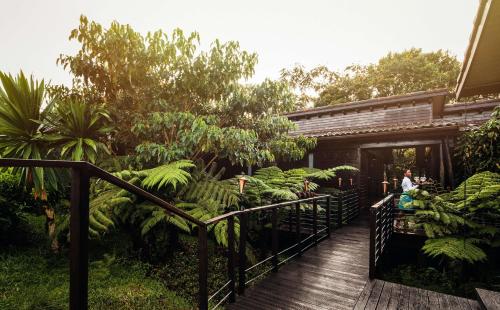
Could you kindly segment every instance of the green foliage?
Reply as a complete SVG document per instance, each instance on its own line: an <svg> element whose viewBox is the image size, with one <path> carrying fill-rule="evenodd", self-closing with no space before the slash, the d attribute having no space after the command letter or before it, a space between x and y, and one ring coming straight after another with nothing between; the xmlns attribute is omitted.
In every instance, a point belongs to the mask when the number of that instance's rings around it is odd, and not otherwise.
<svg viewBox="0 0 500 310"><path fill-rule="evenodd" d="M257 206L281 201L294 200L298 199L298 194L304 191L304 181L309 180L308 186L310 191L316 191L319 187L313 180L320 180L324 181L335 177L337 172L342 171L349 171L354 172L358 170L350 166L340 166L324 170L312 168L300 168L284 171L275 166L258 169L252 177L246 176L248 183L245 188L245 193L246 203L252 206Z"/></svg>
<svg viewBox="0 0 500 310"><path fill-rule="evenodd" d="M214 163L207 169L203 162L199 160L198 164L198 168L191 173L191 182L178 194L186 201L206 201L211 200L228 208L237 206L239 200L237 188L237 184L232 179L226 180L220 180L225 170L224 168L217 170L217 165Z"/></svg>
<svg viewBox="0 0 500 310"><path fill-rule="evenodd" d="M484 251L474 244L482 243L484 240L473 238L460 239L455 237L443 237L441 238L436 238L427 240L422 248L426 254L432 257L442 256L443 255L453 260L459 260L473 263L486 260L487 257Z"/></svg>
<svg viewBox="0 0 500 310"><path fill-rule="evenodd" d="M312 102L317 106L323 106L388 96L408 94L412 92L446 88L453 91L460 68L460 63L456 58L445 51L440 50L426 53L417 48L412 48L402 52L390 53L380 59L376 64L348 66L343 72L333 72L322 66L307 71L301 66L282 71L282 78L290 83L301 95L302 102L308 103ZM310 93L316 93L318 96L311 96Z"/></svg>
<svg viewBox="0 0 500 310"><path fill-rule="evenodd" d="M53 147L60 148L60 157L69 157L75 161L85 160L95 163L98 156L104 154L111 154L105 144L99 141L103 137L111 131L111 127L108 127L111 119L107 112L101 107L93 106L77 101L70 101L68 102L59 102L55 108L55 112L49 117L48 122L51 127L51 131L56 132L47 136L47 140L53 143Z"/></svg>
<svg viewBox="0 0 500 310"><path fill-rule="evenodd" d="M433 197L426 192L418 189L409 191L414 200L410 203L416 210L416 223L425 230L426 235L430 238L423 247L424 252L431 256L443 256L453 260L458 260L471 263L486 260L486 252L476 244L494 245L499 238L499 230L492 224L500 219L500 175L492 172L483 172L474 175L462 183L452 192Z"/></svg>
<svg viewBox="0 0 500 310"><path fill-rule="evenodd" d="M222 121L220 117L214 115L200 116L190 112L156 112L148 114L144 119L139 119L131 130L141 142L135 149L140 163L154 163L158 164L187 158L197 162L201 159L210 158L207 165L220 158L228 158L232 164L247 165L260 165L280 159L300 159L304 157L305 152L315 146L315 140L303 137L292 138L287 135L290 130L294 128L292 122L283 117L267 117L253 123L252 127L247 129L221 125Z"/></svg>
<svg viewBox="0 0 500 310"><path fill-rule="evenodd" d="M129 25L124 25L115 21L107 28L93 21L89 21L87 17L81 15L79 27L72 30L69 39L78 41L82 48L74 55L61 55L57 62L74 75L73 90L58 90L59 93L75 94L89 102L104 102L117 123L117 136L120 142L135 146L130 134L135 115L144 115L153 110L159 110L158 100L169 104L164 111L198 111L202 113L212 109L213 103L228 98L232 95L231 89L237 85L239 80L252 77L257 59L256 54L241 50L238 42L232 41L225 43L215 40L207 51L200 50L200 36L195 32L186 35L181 29L174 29L170 35L160 30L143 35L137 32Z"/></svg>
<svg viewBox="0 0 500 310"><path fill-rule="evenodd" d="M151 188L156 187L158 190L169 185L171 185L175 191L177 184L187 185L191 176L186 170L195 166L191 161L187 160L180 160L174 162L144 171L147 175L142 181L142 186L147 188Z"/></svg>
<svg viewBox="0 0 500 310"><path fill-rule="evenodd" d="M50 149L44 135L48 128L44 123L54 104L54 101L47 100L47 96L44 81L39 82L30 77L29 81L21 71L17 77L0 72L0 80L2 84L0 88L0 139L0 157L6 157L28 159L42 159ZM57 180L54 170L42 168L14 168L13 173L21 175L21 182L28 186L34 186L35 194L46 198L46 189L57 189Z"/></svg>
<svg viewBox="0 0 500 310"><path fill-rule="evenodd" d="M31 248L3 252L0 257L0 308L5 309L68 309L69 275L66 257L56 257L39 249ZM150 275L152 267L137 261L127 261L106 256L101 260L94 260L90 261L89 290L89 309L188 309L194 307L192 303L165 288L160 279Z"/></svg>
<svg viewBox="0 0 500 310"><path fill-rule="evenodd" d="M497 106L493 112L490 119L478 127L465 132L459 139L455 147L455 157L458 167L458 174L459 178L465 178L478 172L489 171L500 173L500 165L499 161L500 155L500 107Z"/></svg>

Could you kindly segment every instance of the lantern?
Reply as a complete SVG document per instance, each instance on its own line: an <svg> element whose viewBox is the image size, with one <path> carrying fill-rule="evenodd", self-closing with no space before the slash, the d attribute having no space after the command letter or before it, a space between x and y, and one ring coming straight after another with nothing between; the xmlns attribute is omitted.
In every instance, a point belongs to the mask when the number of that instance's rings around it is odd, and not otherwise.
<svg viewBox="0 0 500 310"><path fill-rule="evenodd" d="M244 175L243 175L238 179L239 183L239 193L242 194L243 194L244 188L248 180L246 179Z"/></svg>

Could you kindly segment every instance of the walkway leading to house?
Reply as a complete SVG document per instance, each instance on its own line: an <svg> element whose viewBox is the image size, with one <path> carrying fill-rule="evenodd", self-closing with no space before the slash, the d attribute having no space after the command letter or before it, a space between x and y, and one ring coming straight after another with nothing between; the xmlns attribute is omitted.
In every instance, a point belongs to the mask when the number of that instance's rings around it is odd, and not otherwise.
<svg viewBox="0 0 500 310"><path fill-rule="evenodd" d="M368 277L369 228L366 219L357 219L353 223L333 231L330 238L322 241L316 246L303 253L301 257L293 260L254 286L246 290L245 296L238 296L236 303L229 305L228 309L352 309L364 287Z"/></svg>
<svg viewBox="0 0 500 310"><path fill-rule="evenodd" d="M478 302L470 300L391 283L379 280L370 281L368 277L369 249L369 228L367 217L362 216L350 224L332 232L331 237L306 251L300 257L293 260L252 287L247 289L244 296L237 296L236 302L227 306L228 309L369 309L459 309L465 310L479 309Z"/></svg>

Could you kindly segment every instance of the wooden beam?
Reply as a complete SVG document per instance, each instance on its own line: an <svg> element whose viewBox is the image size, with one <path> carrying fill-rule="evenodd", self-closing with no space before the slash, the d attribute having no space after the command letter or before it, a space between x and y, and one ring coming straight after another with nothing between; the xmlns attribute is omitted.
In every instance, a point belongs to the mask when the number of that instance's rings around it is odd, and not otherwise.
<svg viewBox="0 0 500 310"><path fill-rule="evenodd" d="M384 148L395 148L410 147L419 146L436 145L441 144L441 140L408 140L406 141L391 142L369 143L362 144L358 147L361 149Z"/></svg>

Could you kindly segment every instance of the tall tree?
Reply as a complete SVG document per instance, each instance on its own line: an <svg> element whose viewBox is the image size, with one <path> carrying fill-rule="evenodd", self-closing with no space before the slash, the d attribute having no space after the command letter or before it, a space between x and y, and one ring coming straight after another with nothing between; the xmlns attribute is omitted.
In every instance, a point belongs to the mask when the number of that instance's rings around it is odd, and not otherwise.
<svg viewBox="0 0 500 310"><path fill-rule="evenodd" d="M210 112L214 101L220 101L231 95L231 87L241 79L249 78L253 74L257 58L256 54L240 50L238 42L232 41L225 43L215 40L208 51L200 51L200 35L195 32L185 35L181 29L175 29L170 36L161 31L149 32L144 36L133 30L130 25L123 25L113 21L108 29L93 21L89 21L85 16L81 16L79 27L72 30L69 39L78 41L82 46L76 55L61 55L57 61L74 75L73 90L58 89L60 93L72 94L77 93L97 98L106 105L118 126L118 140L123 143L132 141L130 131L135 117L164 107L171 111L195 111L200 114ZM158 106L157 101L162 101L165 105Z"/></svg>
<svg viewBox="0 0 500 310"><path fill-rule="evenodd" d="M301 82L297 84L292 83L296 90L304 96L308 97L309 103L318 106L323 106L387 96L400 95L418 91L446 88L453 91L460 68L460 62L447 51L440 50L432 52L423 52L422 49L412 48L402 52L390 53L383 57L376 64L348 66L343 72L338 73L330 71L323 66L315 68L310 71L305 71L300 67L282 71L282 78L293 82L297 80Z"/></svg>

